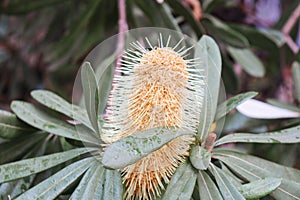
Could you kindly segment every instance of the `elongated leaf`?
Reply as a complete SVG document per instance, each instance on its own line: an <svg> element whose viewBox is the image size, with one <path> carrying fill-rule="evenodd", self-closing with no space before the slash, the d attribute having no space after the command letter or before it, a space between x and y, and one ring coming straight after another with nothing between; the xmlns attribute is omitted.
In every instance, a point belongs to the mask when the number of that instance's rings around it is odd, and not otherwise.
<svg viewBox="0 0 300 200"><path fill-rule="evenodd" d="M177 169L172 177L164 194L162 198L164 200L179 200L190 199L192 195L193 190L196 183L197 175L196 171L193 169L192 165L188 162L181 164Z"/></svg>
<svg viewBox="0 0 300 200"><path fill-rule="evenodd" d="M249 43L246 37L243 36L243 35L231 28L227 25L221 21L211 15L207 14L203 17L207 20L202 22L205 25L209 32L210 32L217 38L223 42L228 44L229 45L240 48L245 48L249 46Z"/></svg>
<svg viewBox="0 0 300 200"><path fill-rule="evenodd" d="M136 5L140 8L151 21L155 27L162 27L171 29L181 32L176 20L172 15L169 7L167 4L163 3L160 4L154 1L143 1L135 0Z"/></svg>
<svg viewBox="0 0 300 200"><path fill-rule="evenodd" d="M300 183L298 182L291 181L289 180L283 179L281 184L276 190L271 193L271 196L275 198L276 199L295 200L299 200L300 198Z"/></svg>
<svg viewBox="0 0 300 200"><path fill-rule="evenodd" d="M0 110L0 137L7 139L14 138L20 136L24 134L29 133L34 131L34 129L21 121L13 114L9 112L2 110Z"/></svg>
<svg viewBox="0 0 300 200"><path fill-rule="evenodd" d="M33 134L29 134L27 137L26 135L18 137L13 140L2 143L1 142L0 149L0 164L1 164L13 161L22 157L23 156L29 151L39 142L46 137L46 134L39 133L35 133Z"/></svg>
<svg viewBox="0 0 300 200"><path fill-rule="evenodd" d="M6 6L3 9L3 6L0 10L1 13L10 14L24 14L34 10L41 9L45 7L50 6L61 3L63 2L59 0L49 0L45 1L37 0L24 0L22 1L10 1L10 3Z"/></svg>
<svg viewBox="0 0 300 200"><path fill-rule="evenodd" d="M98 116L99 112L99 93L98 84L95 75L94 71L89 62L85 62L82 67L81 70L81 76L83 89L85 104L86 110L87 110L90 121L94 129L98 134L99 132Z"/></svg>
<svg viewBox="0 0 300 200"><path fill-rule="evenodd" d="M300 117L300 112L297 112L282 108L277 107L260 101L252 99L248 100L237 107L237 110L244 115L252 118L265 119L271 119L290 118L296 118Z"/></svg>
<svg viewBox="0 0 300 200"><path fill-rule="evenodd" d="M285 41L285 37L284 35L281 31L273 29L260 29L259 31L263 34L265 35L270 39L279 47L283 46L286 40Z"/></svg>
<svg viewBox="0 0 300 200"><path fill-rule="evenodd" d="M181 30L176 19L172 14L171 9L166 3L162 3L161 6L161 11L159 10L161 12L162 16L161 20L162 19L163 19L166 25L166 27L169 27L177 31L177 32L181 32Z"/></svg>
<svg viewBox="0 0 300 200"><path fill-rule="evenodd" d="M256 180L260 178L272 177L277 178L282 178L293 181L299 182L300 178L300 171L293 168L283 166L260 158L242 153L227 149L215 149L213 156L219 159L232 169L234 167L235 172L237 169L239 172L243 171L243 175L247 180L252 181Z"/></svg>
<svg viewBox="0 0 300 200"><path fill-rule="evenodd" d="M256 181L254 181L250 183L242 185L239 189L239 190L246 199L255 199L263 197L275 190L281 183L281 179L275 178L264 178L264 179Z"/></svg>
<svg viewBox="0 0 300 200"><path fill-rule="evenodd" d="M203 63L205 70L207 71L206 78L207 87L205 87L205 91L203 105L203 109L201 113L199 121L201 122L198 129L198 133L202 141L205 141L205 139L210 130L210 128L213 122L216 111L218 99L219 89L220 84L221 68L222 64L220 52L218 47L214 40L208 36L204 35L198 43L201 48L197 48L195 53L195 57L200 59Z"/></svg>
<svg viewBox="0 0 300 200"><path fill-rule="evenodd" d="M229 200L234 200L238 199L240 200L245 199L242 195L234 185L219 168L215 167L212 164L212 171L216 180L217 184L224 199Z"/></svg>
<svg viewBox="0 0 300 200"><path fill-rule="evenodd" d="M9 195L12 199L19 195L29 188L33 182L36 176L35 174L28 177L24 177L23 179L19 179L14 181L9 182L0 184L0 199L6 199L8 196ZM43 144L38 145L26 154L22 159L26 159L29 157L35 156L39 156L43 155L45 151L46 143L41 143Z"/></svg>
<svg viewBox="0 0 300 200"><path fill-rule="evenodd" d="M96 68L95 75L98 81L99 85L99 102L99 114L103 114L107 105L109 93L110 93L112 85L112 81L114 73L115 61L117 56L114 54L113 54L107 58L103 61L102 61L100 65Z"/></svg>
<svg viewBox="0 0 300 200"><path fill-rule="evenodd" d="M106 169L105 172L105 179L103 196L103 200L109 199L118 200L122 200L123 198L123 189L121 176L119 171L115 170L110 170Z"/></svg>
<svg viewBox="0 0 300 200"><path fill-rule="evenodd" d="M78 52L80 49L78 45L82 45L83 40L87 33L87 27L86 27L89 23L89 21L98 8L98 4L103 1L95 0L90 0L80 13L78 13L78 17L76 19L69 28L68 34L67 34L59 41L52 46L50 51L49 54L45 55L45 60L54 62L52 61L54 60L61 59L60 61L65 59L69 57L74 53L74 54Z"/></svg>
<svg viewBox="0 0 300 200"><path fill-rule="evenodd" d="M296 143L300 142L300 126L290 128L281 130L282 131L277 131L266 133L256 134L244 133L240 133L230 134L219 139L215 144L216 146L227 143L241 142L246 143Z"/></svg>
<svg viewBox="0 0 300 200"><path fill-rule="evenodd" d="M204 0L202 3L203 9L205 12L206 13L211 13L211 12L220 8L227 8L236 7L238 6L240 2L236 1L220 0Z"/></svg>
<svg viewBox="0 0 300 200"><path fill-rule="evenodd" d="M236 174L235 174L231 171L230 170L225 164L221 162L220 165L221 165L221 169L230 181L238 188L240 188L245 181L240 179L240 177L237 177Z"/></svg>
<svg viewBox="0 0 300 200"><path fill-rule="evenodd" d="M189 157L192 164L196 169L201 170L206 170L208 167L211 160L211 153L206 150L206 149L201 146L195 146L195 145L191 147L190 153L190 157Z"/></svg>
<svg viewBox="0 0 300 200"><path fill-rule="evenodd" d="M170 6L173 10L182 15L191 26L195 32L198 37L201 37L202 35L201 24L196 20L191 11L178 0L166 0L166 1Z"/></svg>
<svg viewBox="0 0 300 200"><path fill-rule="evenodd" d="M90 129L83 127L78 126L76 127L69 124L65 122L53 117L37 108L32 105L32 104L20 101L13 101L11 105L12 110L14 111L19 118L36 128L43 130L50 133L68 138L72 139L86 142L90 143L99 144L99 139L93 136Z"/></svg>
<svg viewBox="0 0 300 200"><path fill-rule="evenodd" d="M99 162L94 162L87 172L85 174L77 187L70 198L70 200L93 199L102 199L103 193L103 186L105 169L103 167Z"/></svg>
<svg viewBox="0 0 300 200"><path fill-rule="evenodd" d="M158 149L167 143L176 138L183 135L194 135L190 131L181 129L177 130L172 128L166 128L158 127L160 128L149 129L127 137L116 142L112 144L108 147L104 153L102 160L103 166L113 169L118 169L123 168L136 162L140 159L146 156L152 152Z"/></svg>
<svg viewBox="0 0 300 200"><path fill-rule="evenodd" d="M276 99L267 99L267 102L272 105L276 107L282 108L284 109L293 111L298 112L300 113L300 108L295 105L290 104L285 102L280 101Z"/></svg>
<svg viewBox="0 0 300 200"><path fill-rule="evenodd" d="M37 185L16 198L16 200L29 199L54 199L70 185L89 168L94 161L95 163L95 158L91 157L76 162L66 167L52 176Z"/></svg>
<svg viewBox="0 0 300 200"><path fill-rule="evenodd" d="M282 184L270 195L286 197L284 199L297 199L300 195L300 182L299 184L300 176L300 170L295 169L283 166L259 158L230 150L219 149L218 151L216 148L214 156L223 162L228 166L235 172L249 181L253 181L258 180L262 178L272 177L277 178L282 178Z"/></svg>
<svg viewBox="0 0 300 200"><path fill-rule="evenodd" d="M292 65L292 73L294 84L294 90L295 98L296 98L299 103L300 101L300 83L299 85L300 77L300 63L298 62L294 62Z"/></svg>
<svg viewBox="0 0 300 200"><path fill-rule="evenodd" d="M235 23L230 23L229 26L246 37L251 45L252 46L257 47L260 49L269 50L267 51L275 53L277 50L278 52L278 47L276 43L270 38L263 33L255 27L252 27L247 25Z"/></svg>
<svg viewBox="0 0 300 200"><path fill-rule="evenodd" d="M228 46L228 48L227 48L230 54L238 64L240 64L246 72L255 77L263 77L265 74L265 68L263 64L253 52L248 49L241 49L233 47Z"/></svg>
<svg viewBox="0 0 300 200"><path fill-rule="evenodd" d="M234 65L231 59L226 55L224 51L221 51L222 61L223 66L222 67L222 72L221 76L227 93L233 94L237 93L239 86L240 88L240 83L238 79L237 75L234 71Z"/></svg>
<svg viewBox="0 0 300 200"><path fill-rule="evenodd" d="M35 90L31 92L31 96L36 100L42 104L48 107L73 119L76 121L81 123L85 125L90 128L92 128L91 124L88 117L86 110L85 110L80 107L76 105L73 105L68 102L64 99L56 94L50 91L44 90Z"/></svg>
<svg viewBox="0 0 300 200"><path fill-rule="evenodd" d="M97 162L94 162L84 175L79 184L74 191L71 196L70 199L71 200L83 199L84 197L88 199L93 199L98 198L96 199L101 199L101 196L97 196L96 192L102 189L99 186L100 183L101 185L101 181L98 181L102 179L104 173L104 169L102 165ZM97 180L96 182L94 181Z"/></svg>
<svg viewBox="0 0 300 200"><path fill-rule="evenodd" d="M261 120L247 117L238 112L236 112L232 114L227 116L226 118L226 122L223 129L223 132L237 132L237 130L257 130L258 128L262 128L267 126L268 125L277 123L281 121L282 120ZM263 131L258 131L261 132Z"/></svg>
<svg viewBox="0 0 300 200"><path fill-rule="evenodd" d="M198 183L199 191L199 195L201 200L223 200L223 199L217 187L206 172L200 170L198 174L197 183Z"/></svg>
<svg viewBox="0 0 300 200"><path fill-rule="evenodd" d="M220 110L218 109L216 114L215 121L219 120L232 110L245 101L254 97L259 93L256 92L248 92L240 94L239 94L229 99L222 104L225 104L226 108L225 113L224 111L220 109ZM222 108L223 106L221 105L220 107Z"/></svg>
<svg viewBox="0 0 300 200"><path fill-rule="evenodd" d="M28 176L43 171L59 164L67 161L80 155L97 149L93 148L79 148L77 149L76 149L60 153L57 153L40 157L23 160L7 164L1 165L0 168L0 183L9 181Z"/></svg>

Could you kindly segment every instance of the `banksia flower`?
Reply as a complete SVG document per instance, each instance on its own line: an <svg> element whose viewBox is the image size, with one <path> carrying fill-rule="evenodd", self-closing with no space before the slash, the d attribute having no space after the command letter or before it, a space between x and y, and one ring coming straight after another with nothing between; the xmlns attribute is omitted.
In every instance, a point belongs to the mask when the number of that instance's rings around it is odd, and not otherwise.
<svg viewBox="0 0 300 200"><path fill-rule="evenodd" d="M127 50L123 55L120 69L121 75L115 75L107 109L107 118L103 128L102 140L108 145L122 138L150 128L171 126L179 129L184 128L194 132L196 131L200 114L204 83L197 58L187 59L187 57L192 55L194 47L185 48L183 38L176 44L170 47L171 35L165 41L160 33L157 45L152 44L147 37L143 42L135 42L131 43L132 48ZM188 135L179 137L168 143L161 148L131 165L121 169L123 180L126 188L125 193L125 199L154 199L159 196L180 163L184 162L185 158L188 154L190 146L193 142L193 137Z"/></svg>

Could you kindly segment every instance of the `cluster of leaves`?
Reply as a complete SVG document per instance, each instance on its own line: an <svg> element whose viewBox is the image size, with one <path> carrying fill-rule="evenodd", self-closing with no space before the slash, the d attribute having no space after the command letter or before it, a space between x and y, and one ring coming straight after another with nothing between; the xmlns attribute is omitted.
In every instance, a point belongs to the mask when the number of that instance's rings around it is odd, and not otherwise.
<svg viewBox="0 0 300 200"><path fill-rule="evenodd" d="M41 108L22 101L13 101L11 105L14 114L1 111L0 124L1 143L0 188L1 199L13 198L20 199L53 199L58 198L83 199L122 199L123 193L123 187L120 173L118 169L129 165L161 147L178 136L194 133L182 132L177 132L173 129L158 128L144 131L122 139L112 144L103 152L100 138L101 130L100 107L108 100L100 95L98 81L92 68L88 62L82 66L81 75L85 108L71 104L53 92L42 90L31 91L31 96L45 107ZM177 169L161 198L165 200L170 199L233 199L256 199L268 195L276 199L299 199L300 193L300 171L231 149L219 148L220 145L231 143L300 143L300 125L282 130L258 134L246 133L236 133L222 137L215 142L213 151L208 151L205 147L205 142L210 133L210 128L214 122L218 123L233 109L246 100L254 97L258 93L248 92L233 97L221 104L217 105L217 95L212 95L211 103L212 109L205 107L207 115L201 117L199 121L208 123L200 123L199 130L195 137L199 138L199 144L192 147L189 158L182 164ZM207 69L215 68L221 73L221 60L217 44L210 38L204 35L199 42L208 57L204 64ZM208 89L213 93L218 93L220 84L209 84ZM217 79L208 76L208 83ZM226 109L219 109L225 105ZM58 113L65 115L62 118ZM220 74L216 77L220 79Z"/></svg>
<svg viewBox="0 0 300 200"><path fill-rule="evenodd" d="M91 0L84 1L74 0L63 1L53 0L38 1L24 0L11 0L7 3L3 3L0 8L1 18L0 26L1 30L1 41L2 45L0 57L2 67L1 72L0 91L5 94L3 101L23 97L21 93L35 88L52 88L64 97L71 96L66 94L77 70L84 56L96 45L113 34L117 33L118 9L117 1ZM224 67L222 74L227 91L234 94L245 85L244 79L236 75L233 69L234 62L239 63L247 73L254 77L261 77L268 73L269 78L250 82L262 91L267 90L275 91L273 80L280 80L281 69L278 64L289 65L295 58L284 43L283 35L278 31L298 4L290 2L289 7L278 23L273 27L277 29L268 29L261 31L244 23L232 23L216 17L216 13L222 13L217 16L227 15L223 10L240 8L241 0L205 0L201 1L203 9L203 17L200 21L195 19L190 8L180 0L167 0L160 4L155 1L127 0L126 5L127 21L129 28L148 27L148 26L169 28L186 34L193 37L197 40L204 34L212 35L222 47L221 50ZM279 56L282 49L286 52L286 60L278 60L283 56ZM252 49L264 56L259 58ZM19 87L21 80L23 87ZM299 53L296 57L299 60ZM297 30L297 26L292 30Z"/></svg>
<svg viewBox="0 0 300 200"><path fill-rule="evenodd" d="M101 112L105 106L106 98L100 96L96 103L92 90L85 90L85 100L93 99L92 103L83 108L73 105L50 91L36 90L31 93L32 97L46 107L37 107L25 102L15 101L10 105L15 114L4 111L0 111L0 165L0 199L16 198L25 199L44 198L55 198L94 199L122 199L122 188L119 171L109 170L102 166L117 168L134 162L141 157L122 154L123 160L102 159L102 163L93 156L102 151L99 137L100 133L95 105L99 104ZM1 63L0 72L0 92L14 98L19 97L20 89L50 87L67 98L66 92L70 85L81 60L90 49L109 36L117 32L118 8L116 1L92 0L83 1L75 0L62 1L58 0L10 0L8 4L2 4L0 11L2 15L0 23L1 49L0 59ZM274 28L262 31L243 23L231 23L221 18L216 18L216 12L237 7L241 1L235 0L201 0L204 14L200 21L195 19L190 8L179 0L166 0L161 5L155 1L126 0L127 21L130 28L155 26L173 29L198 39L204 34L210 34L219 44L223 62L222 76L227 92L235 94L240 89L247 91L252 89L262 91L269 96L276 91L281 79L281 70L296 60L293 64L292 70L296 103L300 101L300 65L300 53L294 55L285 43L283 35L277 30L281 29L293 10L298 6L298 0L291 4ZM299 199L299 171L236 151L215 148L211 153L207 151L203 142L200 146L195 146L190 161L179 167L162 199L190 198L197 199L232 199L255 198L266 195L272 191L271 196L277 199ZM215 146L233 142L249 143L237 147L292 167L296 167L299 160L299 144L278 144L299 142L299 132L300 118L289 119L253 119L236 112L225 115L247 99L255 97L256 93L250 92L234 96L226 102L226 112L216 108L216 112L199 131L198 137L204 142L211 124L226 117L223 133L234 132L247 132L243 134L238 133L223 137L215 142ZM137 137L130 137L117 142L118 147L128 140L138 146L144 156L174 138L174 134L165 134L161 144L153 144L145 149L139 144L143 139L156 136L161 131L152 130L142 133ZM300 113L299 107L270 99L269 104ZM92 71L86 66L83 71L83 79L97 89ZM233 69L234 62L240 64L246 73L252 76L236 75ZM249 134L248 132L265 132L271 127L273 131L261 134ZM113 144L109 153L117 154ZM82 125L76 126L69 120L74 120ZM0 101L6 101L5 95L0 95ZM121 152L130 152L130 147L125 145L126 151ZM270 143L265 145L252 143ZM12 25L16 18L18 23ZM209 90L217 91L216 87ZM296 31L292 32L294 39ZM98 92L103 94L103 88ZM186 179L180 177L192 177Z"/></svg>

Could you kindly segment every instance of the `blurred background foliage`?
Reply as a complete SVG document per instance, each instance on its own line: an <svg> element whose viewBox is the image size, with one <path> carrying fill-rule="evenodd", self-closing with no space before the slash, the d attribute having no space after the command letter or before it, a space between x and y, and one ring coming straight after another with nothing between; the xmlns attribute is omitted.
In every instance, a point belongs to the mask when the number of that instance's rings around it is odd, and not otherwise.
<svg viewBox="0 0 300 200"><path fill-rule="evenodd" d="M129 29L150 26L170 28L180 31L197 40L204 34L212 36L218 43L221 50L223 65L222 77L228 97L250 90L259 92L257 99L268 102L277 106L300 112L300 94L299 87L300 75L298 62L300 62L299 44L300 44L299 0L164 0L126 0L124 7L117 1L99 0L0 0L0 38L0 108L9 110L9 105L12 99L22 99L30 102L29 91L36 89L49 89L70 100L74 81L78 69L85 57L97 44L120 31L119 22L119 10L121 5L126 9L126 23ZM300 118L270 119L259 120L247 117L237 111L227 117L224 129L225 133L238 131L257 132L280 129L300 124ZM256 155L290 166L300 168L299 151L299 145L251 145L241 145L241 147Z"/></svg>

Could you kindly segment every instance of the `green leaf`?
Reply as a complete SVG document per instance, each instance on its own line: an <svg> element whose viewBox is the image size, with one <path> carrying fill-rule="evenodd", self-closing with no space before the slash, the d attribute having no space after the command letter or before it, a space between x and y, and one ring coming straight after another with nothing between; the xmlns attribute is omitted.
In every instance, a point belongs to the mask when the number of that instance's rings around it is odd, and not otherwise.
<svg viewBox="0 0 300 200"><path fill-rule="evenodd" d="M280 101L276 99L267 99L267 102L272 105L277 107L293 111L298 112L300 113L300 108L294 105L284 102ZM298 80L300 80L299 78Z"/></svg>
<svg viewBox="0 0 300 200"><path fill-rule="evenodd" d="M94 163L92 162L96 162L94 157L90 157L76 162L66 167L58 172L37 185L32 188L16 198L16 200L29 199L54 199L78 178Z"/></svg>
<svg viewBox="0 0 300 200"><path fill-rule="evenodd" d="M243 36L243 35L231 28L227 25L221 21L211 15L207 14L205 14L203 23L210 33L215 37L221 41L231 46L237 47L240 48L244 48L249 47L249 43L246 37Z"/></svg>
<svg viewBox="0 0 300 200"><path fill-rule="evenodd" d="M0 164L1 164L13 161L20 158L29 151L39 142L46 137L46 134L38 133L33 133L35 134L30 134L21 136L14 139L13 140L1 143L0 148Z"/></svg>
<svg viewBox="0 0 300 200"><path fill-rule="evenodd" d="M193 166L194 167L199 170L206 170L208 167L210 163L211 159L211 153L206 150L206 149L201 146L195 145L194 144L191 148L190 152L190 156L189 157L191 162Z"/></svg>
<svg viewBox="0 0 300 200"><path fill-rule="evenodd" d="M224 199L229 200L235 200L239 199L240 200L245 199L242 195L234 185L226 176L223 171L213 165L211 165L212 167L212 171L216 180L217 184Z"/></svg>
<svg viewBox="0 0 300 200"><path fill-rule="evenodd" d="M49 155L19 161L7 164L1 165L0 168L0 183L18 179L18 178L22 178L45 170L67 161L78 156L98 149L92 148L79 148L77 149L76 149L60 153L57 153Z"/></svg>
<svg viewBox="0 0 300 200"><path fill-rule="evenodd" d="M280 31L273 29L260 29L259 31L263 34L265 35L271 40L279 47L282 47L284 44L286 40L285 41L285 37L284 34Z"/></svg>
<svg viewBox="0 0 300 200"><path fill-rule="evenodd" d="M248 130L246 131L256 130L259 128L265 127L268 125L275 124L280 122L283 120L274 119L270 120L262 119L258 119L250 118L244 115L239 112L236 112L232 114L226 116L226 122L224 126L222 131L225 132L236 132L239 130Z"/></svg>
<svg viewBox="0 0 300 200"><path fill-rule="evenodd" d="M227 135L216 141L215 146L222 145L222 144L239 142L248 143L296 143L300 142L300 126L296 126L291 128L285 129L279 131L275 131L266 133L255 134L247 133L236 133Z"/></svg>
<svg viewBox="0 0 300 200"><path fill-rule="evenodd" d="M110 170L106 169L105 172L105 178L104 187L103 200L111 199L114 200L122 200L123 198L123 189L121 176L119 171L115 170Z"/></svg>
<svg viewBox="0 0 300 200"><path fill-rule="evenodd" d="M223 199L216 185L215 184L206 172L200 170L198 174L197 183L198 183L199 191L199 195L201 200L223 200Z"/></svg>
<svg viewBox="0 0 300 200"><path fill-rule="evenodd" d="M85 103L86 111L87 109L88 116L93 127L96 132L99 133L98 115L99 113L99 92L98 85L93 68L92 67L89 62L86 62L82 65L81 70L81 76L83 91Z"/></svg>
<svg viewBox="0 0 300 200"><path fill-rule="evenodd" d="M192 13L190 9L188 8L178 0L166 0L166 1L174 11L183 16L186 20L191 26L195 32L197 36L197 37L201 37L203 32L201 29L201 25L199 21L196 20Z"/></svg>
<svg viewBox="0 0 300 200"><path fill-rule="evenodd" d="M251 182L260 178L272 177L277 178L282 178L293 181L299 182L300 178L300 170L288 167L283 166L257 157L249 155L239 152L227 149L215 149L213 155L216 158L223 162L232 169L234 168L234 171L243 172L242 176Z"/></svg>
<svg viewBox="0 0 300 200"><path fill-rule="evenodd" d="M177 22L176 18L174 18L173 14L172 16L171 8L166 3L162 3L161 5L161 9L159 10L162 16L162 18L160 19L164 20L165 25L166 24L165 28L170 27L172 29L176 30L177 32L181 32L181 30Z"/></svg>
<svg viewBox="0 0 300 200"><path fill-rule="evenodd" d="M44 90L35 90L31 92L31 96L36 100L47 107L65 115L75 120L76 121L81 123L85 125L90 128L92 128L90 121L88 120L88 116L86 110L85 110L80 107L76 105L71 104L61 97L54 93L50 91Z"/></svg>
<svg viewBox="0 0 300 200"><path fill-rule="evenodd" d="M7 139L9 139L17 137L23 135L27 133L27 134L34 131L34 129L21 121L13 114L9 112L2 110L0 110L0 137Z"/></svg>
<svg viewBox="0 0 300 200"><path fill-rule="evenodd" d="M143 131L129 136L119 140L109 146L105 151L102 159L102 163L105 167L113 169L120 169L132 164L154 151L158 149L167 143L176 138L183 135L192 135L194 134L187 130L180 130L182 129L176 130L175 128L169 127L165 128L159 127L160 128L155 128Z"/></svg>
<svg viewBox="0 0 300 200"><path fill-rule="evenodd" d="M191 197L196 183L197 175L196 171L194 170L192 166L189 162L185 162L180 165L177 169L172 177L164 194L163 195L162 199L165 200L181 200L190 199Z"/></svg>
<svg viewBox="0 0 300 200"><path fill-rule="evenodd" d="M231 0L203 0L202 3L203 11L204 9L205 13L211 13L213 11L219 9L217 8L222 8L224 9L233 7L237 7L238 6L240 2L239 1Z"/></svg>
<svg viewBox="0 0 300 200"><path fill-rule="evenodd" d="M64 3L60 0L46 0L48 1L42 0L24 0L20 1L10 1L8 5L3 8L0 9L0 13L5 14L25 14L29 12L51 6L62 3Z"/></svg>
<svg viewBox="0 0 300 200"><path fill-rule="evenodd" d="M215 149L214 153L214 157L220 160L226 164L232 170L248 181L252 181L259 180L262 178L272 177L277 178L282 178L282 184L270 195L282 196L286 199L298 199L294 197L300 196L300 182L299 184L300 176L300 170L295 169L283 166L277 164L257 157L248 155L238 152L230 150L220 149Z"/></svg>
<svg viewBox="0 0 300 200"><path fill-rule="evenodd" d="M96 11L98 7L98 4L103 1L95 0L89 0L88 2L87 0L87 5L82 8L83 9L82 11L78 13L76 20L72 21L72 23L70 27L68 27L68 33L61 39L56 43L52 46L50 52L49 51L47 55L45 55L45 60L53 62L53 60L56 60L60 58L62 59L58 61L61 61L65 59L67 59L62 56L69 57L71 52L71 54L79 51L79 45L84 45L82 44L84 40L84 39L88 39L88 37L86 37L87 31L87 26L89 23L93 15Z"/></svg>
<svg viewBox="0 0 300 200"><path fill-rule="evenodd" d="M95 75L98 81L99 89L99 114L103 114L107 105L109 94L111 90L113 77L114 76L115 62L117 56L114 53L103 61L101 63L97 68L96 66Z"/></svg>
<svg viewBox="0 0 300 200"><path fill-rule="evenodd" d="M215 120L216 121L220 119L230 112L232 110L245 101L254 97L259 93L256 92L245 92L247 93L242 93L235 96L229 99L223 103L221 103L226 105L226 109L224 113L223 109L218 109L216 113ZM221 108L223 108L223 105L220 105Z"/></svg>
<svg viewBox="0 0 300 200"><path fill-rule="evenodd" d="M103 186L105 170L102 165L98 162L94 162L92 166L90 167L81 180L79 184L71 195L70 200L91 199L102 199L104 187Z"/></svg>
<svg viewBox="0 0 300 200"><path fill-rule="evenodd" d="M203 105L202 107L203 109L200 115L199 121L201 122L198 129L198 133L202 141L205 141L205 139L210 130L210 128L213 122L216 111L218 100L219 89L220 83L221 70L222 62L220 52L218 47L214 40L208 36L204 35L198 43L201 48L196 48L195 57L200 59L203 63L203 67L204 67L207 74L205 74L207 86L205 88Z"/></svg>
<svg viewBox="0 0 300 200"><path fill-rule="evenodd" d="M247 184L242 185L239 189L239 190L246 199L255 199L263 197L270 193L277 188L281 183L281 179L277 178L264 178L264 179L256 181L251 182Z"/></svg>
<svg viewBox="0 0 300 200"><path fill-rule="evenodd" d="M13 181L5 183L0 184L0 199L6 199L8 196L9 195L12 199L19 195L25 191L29 189L29 188L32 184L36 176L35 173L34 175ZM46 143L40 143L42 144L38 145L35 147L25 155L22 159L25 159L29 157L34 157L43 155L45 152Z"/></svg>
<svg viewBox="0 0 300 200"><path fill-rule="evenodd" d="M229 52L236 62L241 65L246 72L255 77L263 77L265 74L265 68L263 64L259 59L253 52L248 49L241 49L233 47L228 46L228 48L227 48Z"/></svg>
<svg viewBox="0 0 300 200"><path fill-rule="evenodd" d="M96 144L100 144L100 139L94 137L92 131L86 127L78 126L76 127L69 124L64 121L58 119L53 117L37 108L32 105L32 104L20 101L13 101L11 105L12 110L14 111L19 118L36 128L43 130L50 133L68 138L80 141Z"/></svg>
<svg viewBox="0 0 300 200"><path fill-rule="evenodd" d="M294 93L295 97L299 103L300 101L300 83L299 85L300 77L300 63L295 61L292 65L292 73L294 85Z"/></svg>
<svg viewBox="0 0 300 200"><path fill-rule="evenodd" d="M155 27L162 27L172 29L178 31L176 32L181 32L181 31L177 23L176 19L172 16L171 11L168 5L164 3L160 4L155 1L145 1L135 0L136 5L141 9Z"/></svg>
<svg viewBox="0 0 300 200"><path fill-rule="evenodd" d="M271 52L274 51L278 51L278 47L275 41L274 41L269 37L265 34L263 33L255 27L252 27L247 25L234 23L230 23L229 26L234 29L234 30L239 32L239 33L244 35L252 46L262 49L267 50Z"/></svg>
<svg viewBox="0 0 300 200"><path fill-rule="evenodd" d="M237 175L233 173L225 164L221 162L220 164L221 168L221 169L230 181L238 188L240 188L245 181L241 179L242 178L235 176Z"/></svg>
<svg viewBox="0 0 300 200"><path fill-rule="evenodd" d="M122 200L123 194L123 187L120 173L118 171L105 169L99 162L95 162L89 170L87 171L74 192L73 193L70 199L72 200L83 199L94 199L105 200L109 199L118 200Z"/></svg>
<svg viewBox="0 0 300 200"><path fill-rule="evenodd" d="M300 198L300 183L298 182L291 181L289 180L283 179L281 184L278 188L278 189L272 192L271 195L273 197L276 199L294 200L299 200Z"/></svg>
<svg viewBox="0 0 300 200"><path fill-rule="evenodd" d="M240 82L237 75L234 71L234 65L232 61L224 51L221 51L222 63L223 64L222 68L222 72L221 76L224 84L225 89L226 87L226 92L230 94L235 94L237 93L239 88L240 88Z"/></svg>

